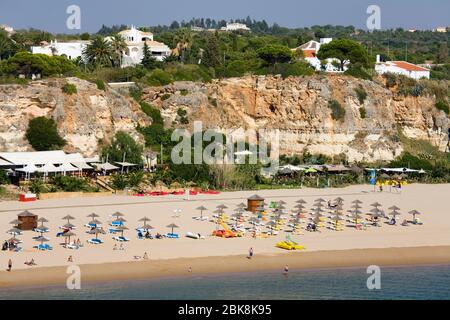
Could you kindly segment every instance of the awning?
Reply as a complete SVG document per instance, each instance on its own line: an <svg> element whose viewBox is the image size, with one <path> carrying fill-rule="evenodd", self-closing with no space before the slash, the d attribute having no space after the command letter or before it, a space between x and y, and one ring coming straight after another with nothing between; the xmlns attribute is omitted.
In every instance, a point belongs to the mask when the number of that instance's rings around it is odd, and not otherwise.
<svg viewBox="0 0 450 320"><path fill-rule="evenodd" d="M121 166L122 167L128 167L137 166L137 164L135 164L127 162L114 162L117 164Z"/></svg>
<svg viewBox="0 0 450 320"><path fill-rule="evenodd" d="M108 163L95 164L97 170L106 170L104 171L116 170L120 168L116 166L115 166L110 163L106 162Z"/></svg>
<svg viewBox="0 0 450 320"><path fill-rule="evenodd" d="M29 164L22 168L16 169L16 171L27 173L30 173L39 172L39 168L38 168L33 164Z"/></svg>
<svg viewBox="0 0 450 320"><path fill-rule="evenodd" d="M58 168L60 172L69 172L78 171L79 169L71 164L67 162L65 163L64 163L60 166L56 168Z"/></svg>
<svg viewBox="0 0 450 320"><path fill-rule="evenodd" d="M75 163L70 163L80 170L90 170L94 168L90 166L87 163L83 162L79 162Z"/></svg>
<svg viewBox="0 0 450 320"><path fill-rule="evenodd" d="M39 172L50 173L60 172L60 169L56 167L52 164L51 163L47 163L42 167L38 168L38 170Z"/></svg>

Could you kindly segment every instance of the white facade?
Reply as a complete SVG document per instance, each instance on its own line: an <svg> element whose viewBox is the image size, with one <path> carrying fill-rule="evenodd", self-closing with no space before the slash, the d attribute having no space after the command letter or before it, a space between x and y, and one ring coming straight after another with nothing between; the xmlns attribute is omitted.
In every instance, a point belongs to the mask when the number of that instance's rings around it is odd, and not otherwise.
<svg viewBox="0 0 450 320"><path fill-rule="evenodd" d="M247 25L240 23L227 23L227 26L220 29L223 31L250 31L250 28L247 27Z"/></svg>
<svg viewBox="0 0 450 320"><path fill-rule="evenodd" d="M40 46L35 46L31 47L32 54L45 54L51 56L61 56L65 55L67 58L72 60L82 56L84 50L90 42L88 41L59 42L57 40L49 42L50 44L46 42L42 42Z"/></svg>
<svg viewBox="0 0 450 320"><path fill-rule="evenodd" d="M402 75L418 80L423 78L430 79L430 70L404 61L395 61L379 62L379 56L377 56L377 62L375 65L375 70L378 74L391 73Z"/></svg>
<svg viewBox="0 0 450 320"><path fill-rule="evenodd" d="M143 32L139 30L132 26L131 29L120 31L119 35L123 37L128 47L122 58L122 67L126 67L135 65L140 64L143 57L143 53L144 43L148 45L153 57L158 61L162 61L171 54L171 50L168 46L163 43L158 42L154 41L153 34L149 32Z"/></svg>
<svg viewBox="0 0 450 320"><path fill-rule="evenodd" d="M127 46L127 50L123 54L121 67L133 66L139 64L143 57L143 52L144 44L146 42L152 54L158 61L162 61L171 54L171 49L165 44L153 40L153 34L149 32L143 32L132 26L131 29L121 31L118 35L122 36ZM44 54L52 56L60 56L64 55L70 59L75 59L82 56L85 49L90 42L90 41L59 42L56 40L50 43L44 42L39 46L33 46L31 50L33 54ZM104 39L111 41L110 37Z"/></svg>
<svg viewBox="0 0 450 320"><path fill-rule="evenodd" d="M339 70L340 69L333 64L337 59L330 58L326 59L326 63L327 64L323 65L317 55L319 52L321 45L329 43L334 39L330 38L321 38L319 42L312 40L302 45L297 48L293 49L293 51L302 50L304 54L304 58L316 71L335 72L344 72ZM344 71L346 71L348 67L344 66Z"/></svg>

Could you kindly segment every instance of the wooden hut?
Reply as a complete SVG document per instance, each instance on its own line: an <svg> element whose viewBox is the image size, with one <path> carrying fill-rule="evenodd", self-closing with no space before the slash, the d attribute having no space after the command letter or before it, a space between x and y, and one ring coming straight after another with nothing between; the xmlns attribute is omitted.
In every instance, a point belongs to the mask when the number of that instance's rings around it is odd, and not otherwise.
<svg viewBox="0 0 450 320"><path fill-rule="evenodd" d="M247 199L247 211L251 211L251 212L255 213L258 211L257 209L264 206L264 201L265 199L257 195L253 195Z"/></svg>
<svg viewBox="0 0 450 320"><path fill-rule="evenodd" d="M19 214L18 215L18 220L22 222L17 227L21 230L32 230L37 227L38 223L38 216L32 213L27 210L25 210L25 211Z"/></svg>

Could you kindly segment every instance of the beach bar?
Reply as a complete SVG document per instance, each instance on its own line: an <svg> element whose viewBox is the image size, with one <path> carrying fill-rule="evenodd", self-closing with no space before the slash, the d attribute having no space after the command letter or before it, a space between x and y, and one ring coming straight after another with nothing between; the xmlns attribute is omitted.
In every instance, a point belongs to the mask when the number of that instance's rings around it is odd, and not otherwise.
<svg viewBox="0 0 450 320"><path fill-rule="evenodd" d="M258 211L257 208L265 206L264 205L264 201L265 199L255 194L247 199L247 211L249 211L255 213Z"/></svg>
<svg viewBox="0 0 450 320"><path fill-rule="evenodd" d="M25 230L32 230L36 228L37 228L38 222L38 216L32 213L27 210L25 210L25 211L19 214L18 215L18 220L22 222L18 225L19 229L24 231Z"/></svg>

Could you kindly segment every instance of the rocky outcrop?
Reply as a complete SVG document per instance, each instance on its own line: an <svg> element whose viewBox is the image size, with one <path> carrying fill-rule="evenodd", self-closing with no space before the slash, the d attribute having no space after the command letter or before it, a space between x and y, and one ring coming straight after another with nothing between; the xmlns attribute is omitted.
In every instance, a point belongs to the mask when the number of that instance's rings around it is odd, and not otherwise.
<svg viewBox="0 0 450 320"><path fill-rule="evenodd" d="M403 149L398 137L398 130L402 130L407 137L428 140L441 148L445 148L449 120L446 114L434 107L434 97L399 97L377 82L357 79L345 76L318 76L309 77L291 77L286 79L270 76L252 76L219 80L206 84L187 82L179 82L163 87L144 89L144 99L159 108L168 126L178 122L177 110L181 108L187 111L191 126L194 120L202 121L205 128L226 129L259 129L263 128L280 130L280 152L286 154L301 153L305 151L333 156L344 155L351 161L391 160L400 154ZM333 120L329 104L329 100L335 100L346 110L343 119ZM363 89L368 95L362 104L358 98L355 88Z"/></svg>
<svg viewBox="0 0 450 320"><path fill-rule="evenodd" d="M141 110L138 104L128 97L124 96L109 88L104 91L98 90L95 84L76 78L59 78L32 82L28 85L0 85L0 151L21 151L32 150L27 141L25 135L29 120L35 117L42 116L51 117L56 121L60 135L67 141L66 152L81 152L88 157L98 151L99 141L108 142L117 131L124 131L130 134L138 141L142 143L143 139L136 130L137 123L144 126L152 122ZM64 93L62 87L67 83L74 84L77 88L77 93L69 95Z"/></svg>

